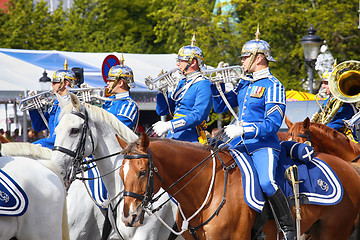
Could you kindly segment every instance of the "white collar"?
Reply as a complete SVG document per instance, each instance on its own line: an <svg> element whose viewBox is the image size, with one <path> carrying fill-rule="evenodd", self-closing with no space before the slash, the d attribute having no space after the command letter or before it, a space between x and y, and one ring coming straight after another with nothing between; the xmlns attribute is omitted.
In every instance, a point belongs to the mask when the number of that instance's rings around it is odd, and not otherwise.
<svg viewBox="0 0 360 240"><path fill-rule="evenodd" d="M130 96L129 91L124 92L115 94L115 99L118 99L125 98Z"/></svg>
<svg viewBox="0 0 360 240"><path fill-rule="evenodd" d="M198 69L198 71L192 72L188 74L185 76L186 80L184 81L188 82L191 81L196 78L203 75L201 73Z"/></svg>
<svg viewBox="0 0 360 240"><path fill-rule="evenodd" d="M268 67L264 69L259 71L253 72L252 76L253 76L252 82L254 82L261 79L270 77L271 75L270 70Z"/></svg>

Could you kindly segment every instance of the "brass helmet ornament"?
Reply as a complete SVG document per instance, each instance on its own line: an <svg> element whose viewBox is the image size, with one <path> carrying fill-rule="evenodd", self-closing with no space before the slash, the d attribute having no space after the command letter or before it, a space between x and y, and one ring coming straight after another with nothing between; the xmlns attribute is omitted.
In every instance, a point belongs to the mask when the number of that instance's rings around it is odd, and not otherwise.
<svg viewBox="0 0 360 240"><path fill-rule="evenodd" d="M119 59L120 63L121 64L113 66L109 71L108 78L106 79L113 81L115 81L111 88L110 90L109 88L109 92L110 94L121 79L125 80L125 81L130 89L131 88L135 87L134 77L132 69L124 64L124 57L122 53L120 60Z"/></svg>
<svg viewBox="0 0 360 240"><path fill-rule="evenodd" d="M250 63L248 67L248 69L244 69L246 73L250 68L254 61L254 59L257 53L261 53L264 54L267 60L275 62L276 61L271 55L270 45L265 41L264 40L260 40L260 36L259 25L258 23L256 34L255 32L255 39L249 41L245 43L242 49L241 56L239 57L244 57L251 56Z"/></svg>

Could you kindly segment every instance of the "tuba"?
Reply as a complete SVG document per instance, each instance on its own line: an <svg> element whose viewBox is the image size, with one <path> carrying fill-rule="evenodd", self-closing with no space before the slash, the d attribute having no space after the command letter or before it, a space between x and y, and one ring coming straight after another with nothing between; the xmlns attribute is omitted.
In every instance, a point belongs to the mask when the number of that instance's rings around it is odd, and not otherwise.
<svg viewBox="0 0 360 240"><path fill-rule="evenodd" d="M41 109L43 106L52 104L54 100L54 96L52 91L47 91L37 94L31 95L25 98L20 100L19 105L19 109L23 112L27 110Z"/></svg>
<svg viewBox="0 0 360 240"><path fill-rule="evenodd" d="M311 121L320 123L324 124L328 124L340 109L343 103L354 103L360 101L360 61L351 60L341 63L334 68L329 78L329 88L334 98L329 100L322 110L314 115Z"/></svg>

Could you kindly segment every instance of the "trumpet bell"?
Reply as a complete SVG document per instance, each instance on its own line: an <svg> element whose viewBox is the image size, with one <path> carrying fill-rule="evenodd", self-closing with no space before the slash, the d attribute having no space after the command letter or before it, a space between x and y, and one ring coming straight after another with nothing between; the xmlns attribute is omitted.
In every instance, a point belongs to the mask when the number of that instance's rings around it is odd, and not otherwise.
<svg viewBox="0 0 360 240"><path fill-rule="evenodd" d="M149 90L153 90L156 89L161 92L166 91L170 86L170 88L175 86L178 82L179 81L179 77L175 75L180 71L178 70L180 69L176 68L174 69L173 69L164 73L160 73L160 76L157 77L153 79L152 77L145 78L145 83Z"/></svg>
<svg viewBox="0 0 360 240"><path fill-rule="evenodd" d="M343 102L350 103L356 102L360 101L360 62L355 60L345 61L345 62L341 63L334 68L329 78L329 87L332 94L339 100Z"/></svg>
<svg viewBox="0 0 360 240"><path fill-rule="evenodd" d="M39 109L46 105L50 105L52 104L54 100L54 96L51 91L47 91L38 94L32 95L20 100L19 105L19 110L23 112L27 110L30 110Z"/></svg>

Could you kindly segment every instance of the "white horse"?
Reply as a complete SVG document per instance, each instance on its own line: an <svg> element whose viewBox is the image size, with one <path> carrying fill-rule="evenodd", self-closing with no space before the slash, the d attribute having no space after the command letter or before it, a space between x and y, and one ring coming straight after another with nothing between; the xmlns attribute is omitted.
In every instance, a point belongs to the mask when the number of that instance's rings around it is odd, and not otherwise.
<svg viewBox="0 0 360 240"><path fill-rule="evenodd" d="M69 235L71 240L100 240L102 234L106 211L100 209L90 198L81 180L75 180L68 189L66 198L67 208L67 216L69 228ZM50 166L53 164L50 163L52 150L48 148L43 147L29 143L23 142L12 142L10 143L3 144L2 154L6 156L20 156L41 159L46 159L50 161L41 161L42 163L46 163ZM112 237L113 240L120 239L116 237ZM116 235L113 232L112 236ZM59 174L60 178L62 178L59 172Z"/></svg>
<svg viewBox="0 0 360 240"><path fill-rule="evenodd" d="M39 151L33 151L33 155L29 154L29 157L12 157L10 156L0 157L0 168L16 182L24 191L28 199L29 204L24 214L20 216L0 216L0 239L7 240L13 238L20 240L28 240L51 239L57 240L64 239L69 239L68 227L66 211L65 192L58 168L49 161L36 160L40 154ZM8 143L3 145L2 153L6 156L7 146ZM18 147L16 150L20 156L23 149Z"/></svg>
<svg viewBox="0 0 360 240"><path fill-rule="evenodd" d="M62 110L61 119L55 131L56 135L55 145L52 155L52 160L58 163L63 171L62 174L65 178L65 182L69 183L74 171L74 166L79 166L82 162L83 157L92 154L95 160L101 158L101 160L96 162L98 168L108 192L109 201L103 205L109 208L109 216L113 228L125 239L167 239L171 232L157 220L155 216L144 216L144 225L138 228L130 228L125 226L121 219L122 213L122 209L119 205L121 196L123 189L123 185L118 170L121 165L123 160L123 156L119 154L121 150L116 138L116 133L123 139L129 142L136 140L138 137L112 114L98 107L87 104L81 104L75 95L71 95L71 104L67 105L59 99ZM173 202L167 201L157 213L161 218L171 226L175 225L175 219L177 208ZM169 198L163 194L157 204L159 205Z"/></svg>

